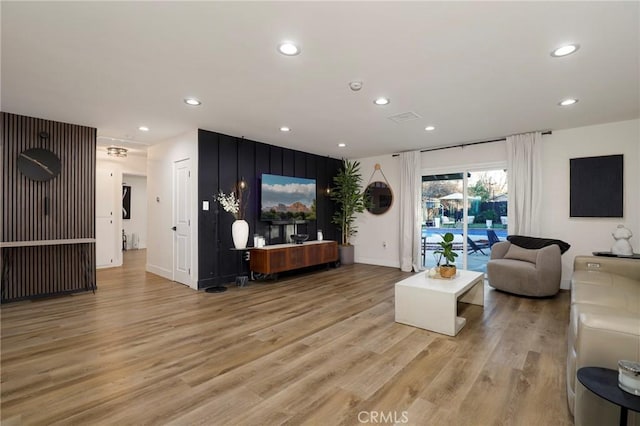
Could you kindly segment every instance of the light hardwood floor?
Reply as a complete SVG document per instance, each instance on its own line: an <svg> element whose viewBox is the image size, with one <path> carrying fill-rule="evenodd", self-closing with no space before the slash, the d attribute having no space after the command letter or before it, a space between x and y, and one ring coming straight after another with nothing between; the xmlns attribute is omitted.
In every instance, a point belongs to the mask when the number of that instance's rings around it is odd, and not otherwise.
<svg viewBox="0 0 640 426"><path fill-rule="evenodd" d="M252 283L243 289L231 285L225 294L197 292L144 271L145 251L126 252L125 267L99 271L97 294L84 294L1 306L1 424L174 424L239 425L310 424L333 425L381 422L418 425L554 425L573 424L566 405L565 381L566 329L568 322L569 293L563 292L553 299L525 299L486 289L484 307L459 304L468 323L457 337L448 337L394 322L394 283L409 275L387 267L356 265L285 278L275 282Z"/></svg>

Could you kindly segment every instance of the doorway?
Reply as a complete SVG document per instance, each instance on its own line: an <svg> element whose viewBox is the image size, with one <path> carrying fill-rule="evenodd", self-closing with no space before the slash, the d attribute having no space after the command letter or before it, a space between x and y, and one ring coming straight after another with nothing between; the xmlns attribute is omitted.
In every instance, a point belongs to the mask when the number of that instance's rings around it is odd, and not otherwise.
<svg viewBox="0 0 640 426"><path fill-rule="evenodd" d="M146 249L147 243L147 179L145 175L123 174L122 179L122 250L125 252ZM123 263L132 258L132 256L123 256Z"/></svg>

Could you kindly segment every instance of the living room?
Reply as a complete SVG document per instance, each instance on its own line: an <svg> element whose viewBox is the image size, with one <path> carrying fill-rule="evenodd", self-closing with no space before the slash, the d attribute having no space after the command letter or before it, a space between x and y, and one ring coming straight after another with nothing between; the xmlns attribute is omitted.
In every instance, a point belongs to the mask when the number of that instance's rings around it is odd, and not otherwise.
<svg viewBox="0 0 640 426"><path fill-rule="evenodd" d="M198 3L2 3L2 112L60 123L72 123L93 129L95 168L114 173L109 211L121 210L120 190L128 175L146 180L145 249L122 251L118 248L127 220L116 214L108 232L114 264L95 270L96 290L2 304L2 423L209 424L574 424L567 402L566 356L574 258L612 249L612 233L619 223L634 232L629 241L637 253L640 246L640 186L639 7L637 3L387 3ZM458 304L468 324L453 338L394 322L394 285L412 274L401 270L402 167L399 152L418 151L420 176L508 168L507 136L541 130L541 212L538 236L564 240L572 246L562 257L561 291L552 298L526 298L485 287L484 306ZM249 183L249 233L267 235L267 244L282 243L290 231L259 220L260 176L264 173L315 178L318 190L330 190L341 157L359 161L364 185L380 169L395 198L385 214L360 213L356 216L355 264L282 276L237 287L232 280L246 269L240 253L231 249L231 217L213 197L242 181ZM624 209L622 217L577 218L570 215L570 161L574 158L623 155ZM189 254L183 286L176 280L174 186L176 163L189 158L188 192L191 198ZM333 203L318 194L321 216L303 228L314 240L319 229L327 240L339 240L339 230L331 221ZM294 37L303 48L291 57L277 52L278 42ZM567 57L553 57L552 50L569 41L579 48ZM108 156L108 147L125 147L128 158ZM213 284L227 286L225 293L212 294L202 291ZM30 129L20 134L33 136L38 148L49 143ZM3 130L3 154L6 160L10 129ZM558 105L569 96L578 100L571 106ZM12 260L3 244L3 267ZM186 104L188 96L196 96L202 105ZM53 189L42 196L58 204ZM387 105L377 105L377 96L388 96ZM630 413L630 424L639 424L640 416Z"/></svg>

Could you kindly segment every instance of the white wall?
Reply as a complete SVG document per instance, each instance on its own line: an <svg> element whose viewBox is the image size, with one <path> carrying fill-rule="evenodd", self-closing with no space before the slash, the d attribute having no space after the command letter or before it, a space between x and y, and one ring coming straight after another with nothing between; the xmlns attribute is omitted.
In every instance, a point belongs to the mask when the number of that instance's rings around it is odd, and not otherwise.
<svg viewBox="0 0 640 426"><path fill-rule="evenodd" d="M506 164L507 159L506 146L506 141L503 141L490 143L440 150L421 153L422 174L432 174L452 172L460 172L465 169L470 168L480 168L491 167L497 164Z"/></svg>
<svg viewBox="0 0 640 426"><path fill-rule="evenodd" d="M122 186L126 185L131 187L131 206L130 219L122 219L122 226L127 236L127 249L133 249L135 248L142 249L146 248L147 222L147 180L146 176L140 176L124 174L122 178ZM138 237L138 247L133 246L133 233Z"/></svg>
<svg viewBox="0 0 640 426"><path fill-rule="evenodd" d="M399 195L400 171L400 158L388 155L364 158L359 159L364 182L366 186L376 163L380 164L382 169L390 184L394 195L393 205L387 213L377 216L367 213L358 216L356 223L358 227L358 234L352 241L355 246L355 262L395 267L399 267L400 263L399 230L399 205L402 201ZM506 167L506 154L504 142L493 143L421 153L421 174L432 174L452 172L458 172L473 165L477 168ZM377 172L374 177L376 181L381 176Z"/></svg>
<svg viewBox="0 0 640 426"><path fill-rule="evenodd" d="M198 198L197 193L198 171L198 141L197 130L149 147L147 154L147 197L148 221L147 244L147 261L146 270L169 279L173 280L173 227L173 172L174 162L189 158L191 162L191 198L192 202L191 223L191 278L190 287L197 289L198 229Z"/></svg>
<svg viewBox="0 0 640 426"><path fill-rule="evenodd" d="M631 242L635 252L640 252L640 157L640 120L627 121L556 131L543 139L543 162L544 166L543 181L544 190L542 202L544 212L541 227L545 236L562 239L572 245L571 249L562 256L563 266L563 288L567 288L573 267L573 260L576 255L589 255L594 251L609 251L614 241L611 234L618 224L623 224L634 232ZM624 218L569 218L569 159L574 158L617 154L624 154Z"/></svg>
<svg viewBox="0 0 640 426"><path fill-rule="evenodd" d="M372 157L358 160L361 164L361 174L363 178L363 186L367 185L376 163L380 164L382 171L386 177L391 188L394 198L390 209L382 215L374 215L368 212L358 215L356 223L358 227L358 232L351 242L355 247L355 262L360 263L380 265L394 267L399 267L399 207L400 159L391 155ZM384 179L378 171L373 177L373 181L383 181Z"/></svg>
<svg viewBox="0 0 640 426"><path fill-rule="evenodd" d="M572 270L573 260L576 255L589 255L594 251L609 250L613 242L611 233L620 222L634 232L631 242L635 252L640 252L640 161L640 120L627 121L556 131L551 135L543 136L543 209L546 213L541 222L542 236L564 240L573 246L563 257L563 288L568 288ZM597 218L569 218L569 158L615 154L625 154L625 204L624 218L617 219ZM356 262L392 266L399 266L399 219L397 204L402 201L397 198L399 179L399 159L390 155L358 159L363 166L363 178L367 180L375 163L380 163L394 191L394 204L390 212L377 218L367 213L358 217L356 224L359 228L358 236L353 241L356 247ZM442 173L501 165L506 165L506 142L492 143L421 153L422 173ZM387 244L387 249L382 248L383 237Z"/></svg>
<svg viewBox="0 0 640 426"><path fill-rule="evenodd" d="M114 192L113 201L113 219L114 225L113 236L114 257L113 262L108 266L113 267L122 265L122 235L123 223L121 211L122 211L122 201L121 197L122 191L122 177L124 173L131 173L141 175L146 175L146 157L138 155L129 155L124 158L116 158L110 157L103 151L96 152L96 168L102 170L107 170L113 173L112 190ZM95 197L101 197L98 192Z"/></svg>

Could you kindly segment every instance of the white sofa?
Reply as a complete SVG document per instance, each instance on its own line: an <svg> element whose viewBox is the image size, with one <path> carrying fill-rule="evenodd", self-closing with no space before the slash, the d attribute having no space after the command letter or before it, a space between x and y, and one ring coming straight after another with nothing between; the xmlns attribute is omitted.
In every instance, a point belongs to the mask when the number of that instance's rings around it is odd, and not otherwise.
<svg viewBox="0 0 640 426"><path fill-rule="evenodd" d="M577 380L576 373L579 368L589 366L603 367L617 370L617 362L621 359L640 361L640 260L605 257L585 256L577 256L574 261L574 271L572 277L572 286L567 362L567 394L569 409L574 416L575 426L594 425L609 425L618 424L619 408L597 396L588 390ZM629 424L640 426L640 414L629 411Z"/></svg>

